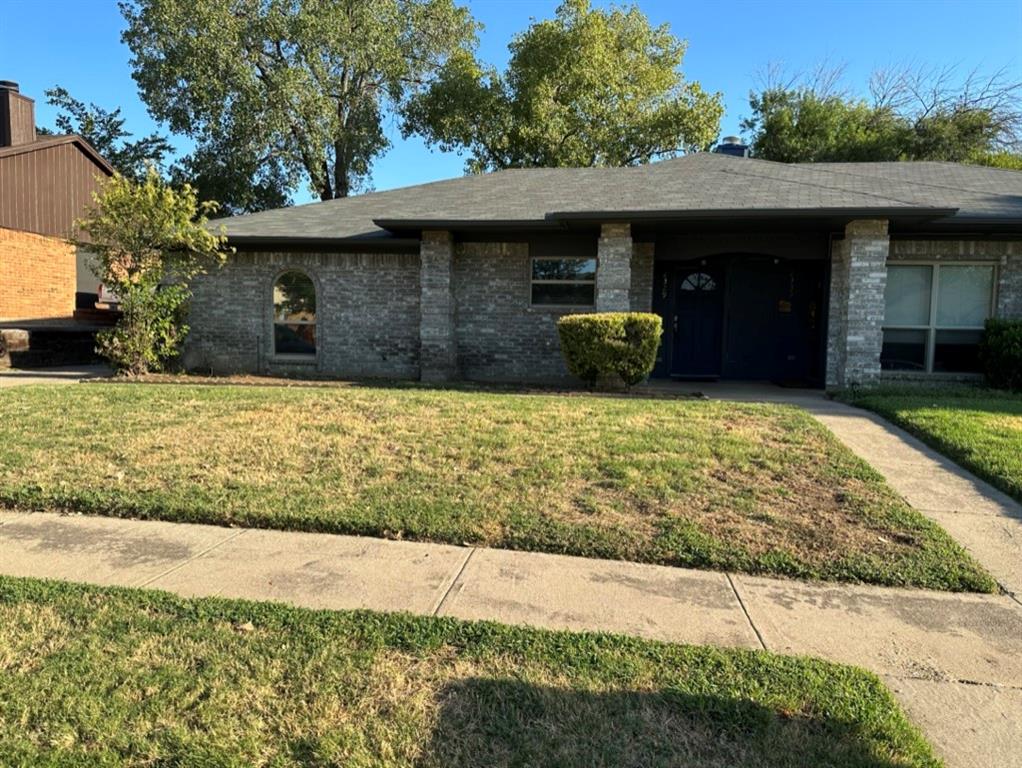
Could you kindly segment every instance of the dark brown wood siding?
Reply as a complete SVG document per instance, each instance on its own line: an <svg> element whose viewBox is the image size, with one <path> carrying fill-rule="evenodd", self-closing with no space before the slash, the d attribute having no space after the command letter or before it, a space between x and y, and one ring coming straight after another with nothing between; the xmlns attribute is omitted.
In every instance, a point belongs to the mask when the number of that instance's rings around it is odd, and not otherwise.
<svg viewBox="0 0 1022 768"><path fill-rule="evenodd" d="M16 92L0 89L0 146L7 146L20 145L32 142L36 139L36 130L34 120L34 104L33 100Z"/></svg>
<svg viewBox="0 0 1022 768"><path fill-rule="evenodd" d="M0 226L66 238L70 234L75 219L81 217L92 201L92 193L106 177L106 172L73 143L65 143L0 157Z"/></svg>

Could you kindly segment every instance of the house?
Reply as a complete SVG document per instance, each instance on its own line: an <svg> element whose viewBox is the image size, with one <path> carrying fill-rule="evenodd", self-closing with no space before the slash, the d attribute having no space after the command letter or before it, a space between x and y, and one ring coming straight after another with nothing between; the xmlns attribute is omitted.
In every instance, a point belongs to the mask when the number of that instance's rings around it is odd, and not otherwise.
<svg viewBox="0 0 1022 768"><path fill-rule="evenodd" d="M75 220L83 215L102 179L113 175L113 167L78 135L36 135L34 101L20 93L17 83L0 80L0 319L70 318L74 310L76 291L95 294L98 288L85 268L79 271L74 248L67 241Z"/></svg>
<svg viewBox="0 0 1022 768"><path fill-rule="evenodd" d="M699 153L638 167L515 169L229 218L221 221L236 252L223 269L196 281L185 364L199 369L354 377L402 377L429 380L558 381L567 376L554 323L565 313L652 309L665 319L656 377L750 379L834 387L875 382L882 377L966 378L979 370L976 351L984 320L992 316L1022 318L1022 172L944 163L785 164L749 159L732 148L727 152Z"/></svg>
<svg viewBox="0 0 1022 768"><path fill-rule="evenodd" d="M12 363L12 352L20 365L34 358L41 362L78 362L92 357L91 331L85 324L73 322L77 306L93 307L99 285L85 259L68 241L75 220L84 214L102 180L113 174L112 166L78 135L37 136L33 100L21 94L17 83L0 80L0 323L0 366ZM43 354L27 355L30 347Z"/></svg>

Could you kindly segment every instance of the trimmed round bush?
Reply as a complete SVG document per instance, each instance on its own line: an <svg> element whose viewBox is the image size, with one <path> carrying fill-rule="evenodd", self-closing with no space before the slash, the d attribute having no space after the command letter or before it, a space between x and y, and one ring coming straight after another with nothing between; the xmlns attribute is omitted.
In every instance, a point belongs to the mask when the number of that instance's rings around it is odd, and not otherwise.
<svg viewBox="0 0 1022 768"><path fill-rule="evenodd" d="M568 315L561 317L557 324L562 352L570 372L593 387L598 381L619 377L626 386L634 385L647 377L654 367L662 329L662 320L657 314L631 312Z"/></svg>
<svg viewBox="0 0 1022 768"><path fill-rule="evenodd" d="M987 383L991 386L999 389L1022 390L1022 321L1014 320L991 319L987 321L980 347L980 357Z"/></svg>

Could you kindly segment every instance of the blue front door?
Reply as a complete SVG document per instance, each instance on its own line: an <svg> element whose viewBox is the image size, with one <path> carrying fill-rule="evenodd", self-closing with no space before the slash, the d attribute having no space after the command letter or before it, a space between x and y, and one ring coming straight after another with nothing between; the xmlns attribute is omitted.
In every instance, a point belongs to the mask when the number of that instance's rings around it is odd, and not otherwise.
<svg viewBox="0 0 1022 768"><path fill-rule="evenodd" d="M721 373L724 298L722 269L702 265L694 267L679 267L675 269L673 284L673 315L671 319L673 340L671 375L680 377L709 378L719 377Z"/></svg>

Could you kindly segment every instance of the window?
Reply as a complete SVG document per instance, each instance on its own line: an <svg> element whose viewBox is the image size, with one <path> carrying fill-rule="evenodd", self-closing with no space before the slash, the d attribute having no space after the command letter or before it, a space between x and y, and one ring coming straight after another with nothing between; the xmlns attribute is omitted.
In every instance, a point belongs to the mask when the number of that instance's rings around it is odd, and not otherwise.
<svg viewBox="0 0 1022 768"><path fill-rule="evenodd" d="M314 356L316 352L316 300L315 287L310 277L301 272L292 270L284 273L278 278L274 286L273 293L274 351L278 355Z"/></svg>
<svg viewBox="0 0 1022 768"><path fill-rule="evenodd" d="M995 279L994 266L987 264L901 264L888 266L885 300L886 307L881 365L884 370L912 370L930 372L976 372L980 371L977 350L984 323L991 313Z"/></svg>
<svg viewBox="0 0 1022 768"><path fill-rule="evenodd" d="M595 304L595 286L597 263L596 258L566 258L562 259L540 258L533 258L531 264L531 303L535 305L558 306L591 306Z"/></svg>
<svg viewBox="0 0 1022 768"><path fill-rule="evenodd" d="M680 290L685 291L712 291L716 290L716 283L710 275L702 272L695 272L684 278L680 285Z"/></svg>

